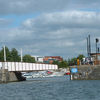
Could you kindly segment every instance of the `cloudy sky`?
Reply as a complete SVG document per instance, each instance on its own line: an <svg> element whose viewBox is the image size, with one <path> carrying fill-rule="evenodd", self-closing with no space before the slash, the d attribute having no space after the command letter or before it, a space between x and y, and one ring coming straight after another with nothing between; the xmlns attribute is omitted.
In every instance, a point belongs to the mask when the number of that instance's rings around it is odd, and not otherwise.
<svg viewBox="0 0 100 100"><path fill-rule="evenodd" d="M9 48L16 48L19 52L22 47L24 55L25 54L29 54L37 56L61 56L65 58L66 59L77 56L77 55L82 54L86 55L86 38L89 34L91 35L92 51L93 52L95 52L95 38L99 38L100 36L100 0L0 0L0 49L4 44Z"/></svg>

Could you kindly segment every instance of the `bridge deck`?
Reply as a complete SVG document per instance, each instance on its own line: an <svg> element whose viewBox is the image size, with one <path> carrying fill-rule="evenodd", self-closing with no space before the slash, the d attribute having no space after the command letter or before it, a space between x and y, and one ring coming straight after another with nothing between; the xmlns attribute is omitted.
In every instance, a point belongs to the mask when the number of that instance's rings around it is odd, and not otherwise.
<svg viewBox="0 0 100 100"><path fill-rule="evenodd" d="M57 65L49 64L45 64L31 63L17 62L0 62L0 67L4 69L8 69L8 71L22 71L20 72L25 71L34 71L47 70L54 70L58 69L58 66Z"/></svg>

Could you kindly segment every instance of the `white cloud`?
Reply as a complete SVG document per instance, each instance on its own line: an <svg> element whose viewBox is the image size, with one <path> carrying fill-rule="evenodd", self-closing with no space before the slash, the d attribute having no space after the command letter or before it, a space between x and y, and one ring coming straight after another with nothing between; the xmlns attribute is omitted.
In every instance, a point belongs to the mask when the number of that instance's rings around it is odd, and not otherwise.
<svg viewBox="0 0 100 100"><path fill-rule="evenodd" d="M100 9L99 3L100 5L100 0L83 0L85 1L81 0L0 0L0 14L23 14L37 12L45 12L60 11L67 10L82 9Z"/></svg>
<svg viewBox="0 0 100 100"><path fill-rule="evenodd" d="M64 11L62 12L57 12L49 13L45 13L35 18L28 19L21 24L21 26L15 29L10 29L8 32L8 29L5 33L7 32L7 35L3 34L2 35L3 38L2 39L6 38L11 46L18 48L22 48L21 47L25 50L25 53L30 53L33 55L42 55L40 56L47 55L60 55L64 57L73 56L77 55L81 53L86 54L86 38L89 32L89 35L90 33L92 37L91 40L93 49L95 44L95 38L93 37L100 37L99 32L100 34L100 13L92 12L71 11Z"/></svg>
<svg viewBox="0 0 100 100"><path fill-rule="evenodd" d="M12 20L9 20L4 18L0 18L0 26L1 28L6 27L8 27L12 22Z"/></svg>

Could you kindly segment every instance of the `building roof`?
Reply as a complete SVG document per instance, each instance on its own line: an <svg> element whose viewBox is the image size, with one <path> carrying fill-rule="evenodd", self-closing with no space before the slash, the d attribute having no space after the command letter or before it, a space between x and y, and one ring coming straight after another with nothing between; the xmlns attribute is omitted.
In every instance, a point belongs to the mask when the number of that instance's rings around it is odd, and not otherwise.
<svg viewBox="0 0 100 100"><path fill-rule="evenodd" d="M92 56L93 55L100 55L100 53L91 53L90 55Z"/></svg>

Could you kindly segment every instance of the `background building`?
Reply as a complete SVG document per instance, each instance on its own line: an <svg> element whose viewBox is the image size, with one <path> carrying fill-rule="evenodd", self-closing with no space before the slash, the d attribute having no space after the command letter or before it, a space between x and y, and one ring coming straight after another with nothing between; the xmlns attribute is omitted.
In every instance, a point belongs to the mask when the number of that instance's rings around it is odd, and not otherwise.
<svg viewBox="0 0 100 100"><path fill-rule="evenodd" d="M100 53L92 53L90 54L93 60L94 64L95 65L99 65L100 63Z"/></svg>
<svg viewBox="0 0 100 100"><path fill-rule="evenodd" d="M54 61L58 61L59 62L63 61L63 58L59 56L46 56L43 58L43 62L46 63L52 64Z"/></svg>
<svg viewBox="0 0 100 100"><path fill-rule="evenodd" d="M45 57L37 56L33 56L35 57L35 61L38 63L43 63L43 58Z"/></svg>

